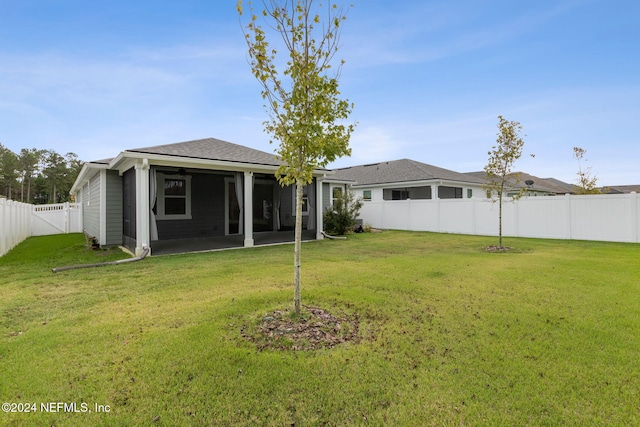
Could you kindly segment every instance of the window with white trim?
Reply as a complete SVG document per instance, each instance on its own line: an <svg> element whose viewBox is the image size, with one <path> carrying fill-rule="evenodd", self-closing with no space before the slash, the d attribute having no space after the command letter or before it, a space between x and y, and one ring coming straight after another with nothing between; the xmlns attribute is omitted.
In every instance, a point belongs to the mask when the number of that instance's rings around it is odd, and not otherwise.
<svg viewBox="0 0 640 427"><path fill-rule="evenodd" d="M335 187L331 187L331 205L335 210L337 200L343 196L343 187L339 186L333 186Z"/></svg>
<svg viewBox="0 0 640 427"><path fill-rule="evenodd" d="M187 175L168 175L157 173L157 220L191 219L191 176Z"/></svg>
<svg viewBox="0 0 640 427"><path fill-rule="evenodd" d="M372 199L372 190L363 190L363 200L366 201L371 201Z"/></svg>

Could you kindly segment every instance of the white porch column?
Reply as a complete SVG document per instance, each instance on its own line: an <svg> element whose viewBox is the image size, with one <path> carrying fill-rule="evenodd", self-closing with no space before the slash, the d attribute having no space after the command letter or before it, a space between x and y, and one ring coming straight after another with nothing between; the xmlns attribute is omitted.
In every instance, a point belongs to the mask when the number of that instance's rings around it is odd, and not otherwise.
<svg viewBox="0 0 640 427"><path fill-rule="evenodd" d="M245 171L244 174L244 247L250 247L254 246L253 231L253 172L249 172Z"/></svg>
<svg viewBox="0 0 640 427"><path fill-rule="evenodd" d="M150 217L149 210L149 164L147 159L144 159L136 163L135 168L136 190L136 241L135 256L141 255L144 249L150 246L149 221Z"/></svg>
<svg viewBox="0 0 640 427"><path fill-rule="evenodd" d="M315 203L316 207L316 240L321 240L325 237L322 233L323 229L323 199L322 184L322 180L316 177L316 189L315 193L316 199Z"/></svg>

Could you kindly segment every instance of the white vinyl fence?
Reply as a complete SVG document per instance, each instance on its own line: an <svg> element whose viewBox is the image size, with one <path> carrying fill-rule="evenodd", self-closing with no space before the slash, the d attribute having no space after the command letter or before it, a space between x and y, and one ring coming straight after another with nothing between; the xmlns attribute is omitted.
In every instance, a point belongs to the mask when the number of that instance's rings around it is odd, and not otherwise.
<svg viewBox="0 0 640 427"><path fill-rule="evenodd" d="M31 236L82 232L82 217L80 204L69 203L46 205L33 205L0 198L0 256L2 256L22 241Z"/></svg>
<svg viewBox="0 0 640 427"><path fill-rule="evenodd" d="M503 202L503 236L624 242L640 242L640 198L637 193L614 195L572 195L549 197L529 197L514 201L507 199ZM375 201L365 202L360 212L360 219L376 228L496 236L498 236L499 205L488 200L470 198L472 199L437 199L431 200Z"/></svg>
<svg viewBox="0 0 640 427"><path fill-rule="evenodd" d="M82 222L81 205L77 203L64 203L61 204L34 205L32 211L32 236L38 236L56 234L65 234L69 233L82 232L83 225Z"/></svg>

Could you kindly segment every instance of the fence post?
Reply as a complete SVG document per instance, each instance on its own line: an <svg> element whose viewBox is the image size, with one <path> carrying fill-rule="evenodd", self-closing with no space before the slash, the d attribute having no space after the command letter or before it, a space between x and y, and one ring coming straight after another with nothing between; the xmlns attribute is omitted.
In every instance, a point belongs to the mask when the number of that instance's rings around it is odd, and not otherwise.
<svg viewBox="0 0 640 427"><path fill-rule="evenodd" d="M67 234L69 233L69 210L70 210L68 201L66 203L65 201L63 211L64 209L64 233Z"/></svg>
<svg viewBox="0 0 640 427"><path fill-rule="evenodd" d="M566 219L567 239L570 240L572 239L572 206L572 198L571 194L567 193L566 192L565 197L567 201L566 206L567 204L567 217Z"/></svg>

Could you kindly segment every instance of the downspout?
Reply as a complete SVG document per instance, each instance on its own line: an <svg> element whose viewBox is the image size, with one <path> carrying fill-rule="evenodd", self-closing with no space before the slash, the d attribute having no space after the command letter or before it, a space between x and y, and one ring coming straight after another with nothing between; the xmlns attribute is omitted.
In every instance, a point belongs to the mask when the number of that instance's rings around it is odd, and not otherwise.
<svg viewBox="0 0 640 427"><path fill-rule="evenodd" d="M110 265L117 265L139 261L145 258L149 254L150 248L145 247L142 253L137 257L120 260L108 262L88 264L84 264L78 265L53 268L51 272L55 273L68 270L86 268L98 267Z"/></svg>
<svg viewBox="0 0 640 427"><path fill-rule="evenodd" d="M323 231L321 231L321 234L325 237L329 239L347 240L347 237L343 236L333 236L328 234Z"/></svg>

